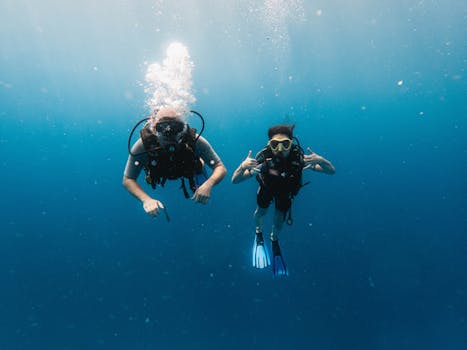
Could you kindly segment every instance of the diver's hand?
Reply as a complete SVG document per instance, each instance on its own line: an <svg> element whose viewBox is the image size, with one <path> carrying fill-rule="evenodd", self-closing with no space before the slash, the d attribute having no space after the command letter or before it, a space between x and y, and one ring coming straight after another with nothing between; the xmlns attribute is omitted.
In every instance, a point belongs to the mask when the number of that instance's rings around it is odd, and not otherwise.
<svg viewBox="0 0 467 350"><path fill-rule="evenodd" d="M241 167L243 171L247 170L251 170L250 171L254 168L258 166L258 163L256 159L252 158L251 157L252 151L250 150L245 160L241 163Z"/></svg>
<svg viewBox="0 0 467 350"><path fill-rule="evenodd" d="M311 148L308 147L307 149L309 153L304 155L304 169L312 168L321 162L323 158L312 151Z"/></svg>
<svg viewBox="0 0 467 350"><path fill-rule="evenodd" d="M147 213L153 217L157 217L157 216L162 208L162 211L164 208L163 204L159 201L151 198L146 200L143 203L143 207L146 212Z"/></svg>
<svg viewBox="0 0 467 350"><path fill-rule="evenodd" d="M212 185L207 181L206 181L199 187L198 188L191 199L198 203L205 204L209 201L211 194Z"/></svg>

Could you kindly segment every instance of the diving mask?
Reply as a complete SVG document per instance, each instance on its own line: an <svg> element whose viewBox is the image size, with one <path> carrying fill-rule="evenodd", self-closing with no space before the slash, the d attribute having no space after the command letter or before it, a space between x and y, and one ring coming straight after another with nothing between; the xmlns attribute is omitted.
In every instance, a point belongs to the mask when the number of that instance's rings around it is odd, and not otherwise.
<svg viewBox="0 0 467 350"><path fill-rule="evenodd" d="M292 140L288 139L282 139L280 140L276 139L272 139L269 141L269 145L271 149L275 152L288 151L291 149L292 144Z"/></svg>
<svg viewBox="0 0 467 350"><path fill-rule="evenodd" d="M165 137L172 138L179 135L181 133L185 130L186 126L186 124L179 120L171 118L163 118L157 122L155 126L155 128L157 132Z"/></svg>

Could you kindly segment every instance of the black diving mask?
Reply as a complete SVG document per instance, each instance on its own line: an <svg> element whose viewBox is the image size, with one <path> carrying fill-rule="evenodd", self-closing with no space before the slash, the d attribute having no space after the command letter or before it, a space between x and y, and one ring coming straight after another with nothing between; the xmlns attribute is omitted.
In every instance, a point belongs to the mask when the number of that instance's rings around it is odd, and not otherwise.
<svg viewBox="0 0 467 350"><path fill-rule="evenodd" d="M168 137L172 138L176 136L185 130L186 124L179 120L171 119L173 118L167 119L162 118L164 119L162 119L156 123L155 128L157 132L166 137Z"/></svg>

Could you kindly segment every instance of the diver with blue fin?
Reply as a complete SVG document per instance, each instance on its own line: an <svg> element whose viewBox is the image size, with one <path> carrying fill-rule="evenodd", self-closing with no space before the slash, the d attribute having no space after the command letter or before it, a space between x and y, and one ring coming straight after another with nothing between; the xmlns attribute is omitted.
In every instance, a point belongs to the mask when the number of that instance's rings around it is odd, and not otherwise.
<svg viewBox="0 0 467 350"><path fill-rule="evenodd" d="M329 161L315 153L308 147L309 154L305 154L297 138L293 136L294 125L282 125L271 126L268 130L268 145L258 153L255 158L251 157L252 151L250 150L246 158L235 171L232 178L232 183L236 184L255 176L259 184L259 188L257 192L257 206L254 215L256 229L252 255L252 265L257 268L262 269L272 264L273 276L285 276L289 274L279 243L278 236L282 229L285 220L290 226L292 222L291 208L293 199L304 185L302 181L302 169L309 169L327 174L335 174L335 168ZM263 239L263 219L273 199L275 204L275 209L272 230L270 236L272 251L272 260Z"/></svg>
<svg viewBox="0 0 467 350"><path fill-rule="evenodd" d="M181 187L186 198L190 198L197 203L206 204L210 199L212 187L221 181L226 173L226 169L219 157L206 139L201 136L204 129L204 120L198 112L190 111L201 119L203 126L199 134L186 123L186 112L170 106L163 106L155 114L137 123L131 132L128 141L128 147L129 155L124 172L123 185L130 193L142 202L145 212L155 218L162 210L168 222L170 220L166 208L160 201L149 196L138 183L137 179L143 170L146 174L146 181L154 190L158 186L163 187L167 180L173 180L180 179ZM140 137L131 148L131 138L137 127L146 122L140 133ZM205 168L207 164L213 171L208 178ZM191 197L187 189L186 181L193 194Z"/></svg>

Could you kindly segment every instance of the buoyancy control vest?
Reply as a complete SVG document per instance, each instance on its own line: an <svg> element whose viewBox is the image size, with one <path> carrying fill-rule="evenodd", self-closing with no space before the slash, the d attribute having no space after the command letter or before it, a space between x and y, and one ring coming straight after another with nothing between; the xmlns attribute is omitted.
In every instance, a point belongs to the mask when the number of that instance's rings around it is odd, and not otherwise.
<svg viewBox="0 0 467 350"><path fill-rule="evenodd" d="M283 158L275 156L270 148L266 147L257 154L256 159L260 165L261 169L260 173L257 175L257 179L261 186L270 187L277 183L278 178L281 178L280 182L284 185L291 196L297 195L302 185L302 171L304 166L303 151L294 143L287 158ZM270 170L272 170L279 175L272 174ZM273 187L272 190L276 190Z"/></svg>
<svg viewBox="0 0 467 350"><path fill-rule="evenodd" d="M302 187L309 183L302 184L302 173L304 166L304 153L302 149L299 145L293 144L287 158L282 158L274 155L269 146L265 147L257 154L256 159L259 163L260 171L257 175L256 178L260 185L266 190L275 193L286 193L292 201ZM289 209L289 216L287 220L287 224L292 224L291 209ZM284 221L285 217L286 213L284 213Z"/></svg>
<svg viewBox="0 0 467 350"><path fill-rule="evenodd" d="M158 184L164 186L167 180L181 179L181 187L186 198L190 197L186 188L184 179L188 180L191 191L195 192L197 188L195 180L195 176L203 173L203 164L199 156L196 155L194 150L197 139L196 134L196 130L188 126L178 142L170 143L162 146L156 133L149 122L140 132L142 142L148 157L148 161L143 165L146 175L146 182L151 185L154 190Z"/></svg>

